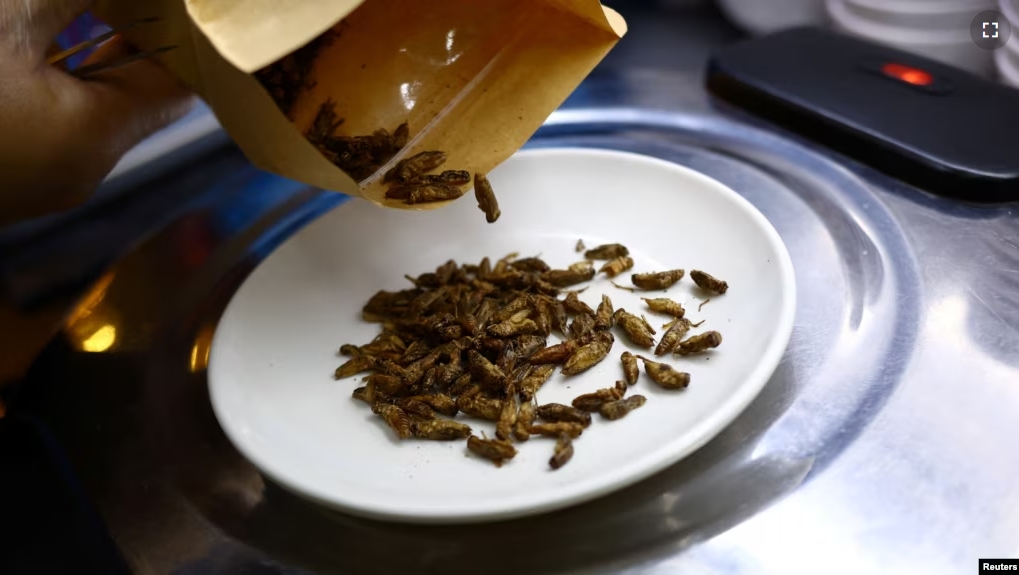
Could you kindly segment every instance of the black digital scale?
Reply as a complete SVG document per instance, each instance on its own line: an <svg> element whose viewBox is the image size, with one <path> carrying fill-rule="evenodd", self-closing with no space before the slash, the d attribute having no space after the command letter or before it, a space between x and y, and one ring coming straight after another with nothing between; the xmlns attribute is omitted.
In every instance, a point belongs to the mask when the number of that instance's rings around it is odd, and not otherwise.
<svg viewBox="0 0 1019 575"><path fill-rule="evenodd" d="M799 28L734 45L717 53L709 62L706 87L717 97L930 192L974 202L1001 202L1019 200L1019 91L926 58L814 28Z"/></svg>

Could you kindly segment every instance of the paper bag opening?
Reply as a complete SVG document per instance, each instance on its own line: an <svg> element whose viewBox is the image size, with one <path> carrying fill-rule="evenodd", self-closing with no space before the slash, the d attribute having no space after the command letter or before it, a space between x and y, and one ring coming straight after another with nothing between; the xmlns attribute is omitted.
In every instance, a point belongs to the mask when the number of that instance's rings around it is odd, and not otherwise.
<svg viewBox="0 0 1019 575"><path fill-rule="evenodd" d="M100 0L98 13L114 25L152 14L163 17L158 34L132 35L129 39L144 48L170 41L185 48L168 54L163 63L207 100L220 122L254 164L275 173L319 187L365 197L381 205L417 209L438 207L442 202L410 205L403 199L385 197L392 184L383 176L402 160L427 151L444 151L446 162L436 169L486 173L517 151L626 32L622 17L593 0L446 0L436 3L407 0L328 1L322 0L188 0L185 7L181 0Z"/></svg>

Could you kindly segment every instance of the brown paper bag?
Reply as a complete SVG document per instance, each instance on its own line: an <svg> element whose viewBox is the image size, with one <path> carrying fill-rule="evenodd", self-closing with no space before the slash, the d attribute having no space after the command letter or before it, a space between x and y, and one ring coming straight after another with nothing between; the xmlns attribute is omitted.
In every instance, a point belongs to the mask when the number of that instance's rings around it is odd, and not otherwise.
<svg viewBox="0 0 1019 575"><path fill-rule="evenodd" d="M448 154L444 168L486 173L516 151L617 42L627 29L621 16L593 0L303 0L97 0L96 13L114 27L157 15L160 21L127 31L128 40L144 50L172 44L178 47L160 57L163 64L205 99L229 134L256 166L325 189L345 192L395 207L432 208L435 204L410 206L385 198L384 173L402 159L422 151L440 150ZM327 100L341 121L335 136L367 136L382 128L391 134L405 121L410 135L404 147L393 156L346 174L305 137ZM273 98L265 86L279 69L306 70L302 90Z"/></svg>

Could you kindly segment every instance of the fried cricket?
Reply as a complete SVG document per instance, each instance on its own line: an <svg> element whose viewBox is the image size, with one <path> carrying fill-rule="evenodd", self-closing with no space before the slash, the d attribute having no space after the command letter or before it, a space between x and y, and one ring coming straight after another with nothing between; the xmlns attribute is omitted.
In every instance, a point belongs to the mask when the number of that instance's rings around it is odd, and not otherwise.
<svg viewBox="0 0 1019 575"><path fill-rule="evenodd" d="M496 438L503 440L509 440L516 423L518 410L515 395L515 389L513 385L509 385L508 398L503 401L502 408L496 427Z"/></svg>
<svg viewBox="0 0 1019 575"><path fill-rule="evenodd" d="M536 416L544 421L552 423L563 422L578 423L586 427L591 424L591 418L590 414L578 408L556 403L550 403L536 407Z"/></svg>
<svg viewBox="0 0 1019 575"><path fill-rule="evenodd" d="M519 441L527 441L530 436L530 427L532 426L535 416L535 405L530 401L521 404L517 416L516 422L514 428L514 437Z"/></svg>
<svg viewBox="0 0 1019 575"><path fill-rule="evenodd" d="M422 402L432 408L436 412L451 417L455 416L458 411L455 401L450 396L440 393L434 393L436 394L412 396L408 398Z"/></svg>
<svg viewBox="0 0 1019 575"><path fill-rule="evenodd" d="M355 136L349 136L336 133L345 121L336 112L336 101L328 99L321 104L311 125L305 132L305 138L329 161L346 172L355 180L362 181L366 179L388 162L406 145L410 133L406 121L391 134L385 129L377 129L372 134ZM282 79L285 75L269 73L277 79ZM286 100L295 93L291 90L289 95L281 94Z"/></svg>
<svg viewBox="0 0 1019 575"><path fill-rule="evenodd" d="M470 436L472 431L470 426L455 421L444 419L435 419L431 420L424 420L414 421L411 425L411 429L415 438L425 439L439 441L449 441L453 440L464 439Z"/></svg>
<svg viewBox="0 0 1019 575"><path fill-rule="evenodd" d="M439 202L456 199L464 195L465 190L457 187L444 184L425 184L416 187L410 191L404 203L413 205L416 204Z"/></svg>
<svg viewBox="0 0 1019 575"><path fill-rule="evenodd" d="M565 299L561 302L567 312L574 314L580 314L585 313L594 316L595 312L591 307L579 299L578 292L574 291L568 293Z"/></svg>
<svg viewBox="0 0 1019 575"><path fill-rule="evenodd" d="M481 419L495 422L499 421L502 414L503 404L503 400L489 398L478 395L472 396L461 395L457 400L457 406L460 411L469 416Z"/></svg>
<svg viewBox="0 0 1019 575"><path fill-rule="evenodd" d="M683 372L679 372L667 364L655 362L641 356L637 356L644 362L645 371L653 381L663 388L672 390L679 389L685 389L689 384L691 378L689 373Z"/></svg>
<svg viewBox="0 0 1019 575"><path fill-rule="evenodd" d="M649 309L655 312L672 316L676 318L682 318L685 314L685 309L679 303L667 298L642 298L646 303Z"/></svg>
<svg viewBox="0 0 1019 575"><path fill-rule="evenodd" d="M578 437L583 433L584 427L582 424L569 422L557 422L555 423L545 423L533 424L529 429L530 434L535 435L541 435L547 437L557 437L562 433L566 433L572 438Z"/></svg>
<svg viewBox="0 0 1019 575"><path fill-rule="evenodd" d="M372 407L373 412L381 417L391 429L396 432L397 436L401 439L406 439L412 435L410 416L402 409L394 405L377 402Z"/></svg>
<svg viewBox="0 0 1019 575"><path fill-rule="evenodd" d="M613 315L614 311L611 299L606 295L602 295L602 299L597 309L595 316L595 330L605 330L610 329L613 325Z"/></svg>
<svg viewBox="0 0 1019 575"><path fill-rule="evenodd" d="M631 386L636 384L639 376L639 369L636 356L627 351L622 353L621 360L626 384Z"/></svg>
<svg viewBox="0 0 1019 575"><path fill-rule="evenodd" d="M602 404L599 409L599 413L608 420L617 420L625 416L632 411L644 405L646 401L645 397L641 395L633 395L628 398Z"/></svg>
<svg viewBox="0 0 1019 575"><path fill-rule="evenodd" d="M338 350L344 360L334 375L339 379L365 374L350 396L367 404L400 439L443 441L466 439L468 450L499 465L517 454L511 441L528 441L534 434L558 440L549 466L559 468L572 457L572 440L581 435L597 411L606 420L620 419L647 402L643 395L626 396L628 387L638 383L641 359L648 377L664 389L683 389L689 385L691 375L625 350L620 356L624 377L613 386L578 395L569 404L537 403L537 396L560 365L563 376L572 377L591 369L612 352L615 327L634 345L655 350L655 355L687 355L712 349L721 343L721 335L714 330L684 339L693 327L680 303L668 298L642 298L650 311L675 317L655 346L656 332L644 316L615 308L609 295L601 295L596 311L578 297L586 288L561 293L559 288L592 279L596 269L591 259L607 259L603 269L632 265L625 246L609 244L585 251L586 260L555 270L539 255L520 258L515 252L497 260L486 258L473 265L447 260L432 271L406 276L411 285L407 289L376 292L362 308L362 318L379 326L379 334L366 345L343 344ZM389 172L392 195L411 202L436 186L455 187L465 182L465 174L455 170L427 173L441 165L439 153L413 156ZM683 269L632 276L639 289L666 289L683 277ZM490 440L467 424L450 418L460 416L490 422L495 438ZM334 128L339 119L327 116L319 119L322 129ZM704 275L692 272L695 282L703 283Z"/></svg>
<svg viewBox="0 0 1019 575"><path fill-rule="evenodd" d="M604 359L608 354L614 342L614 338L610 332L599 332L591 342L579 348L566 362L561 371L564 375L575 375L589 369Z"/></svg>
<svg viewBox="0 0 1019 575"><path fill-rule="evenodd" d="M654 335L656 334L655 330L642 318L629 313L624 308L619 308L614 315L615 322L624 332L627 335L631 342L640 347L649 348L655 345Z"/></svg>
<svg viewBox="0 0 1019 575"><path fill-rule="evenodd" d="M474 178L474 187L476 199L479 207L485 214L487 223L494 223L500 217L501 213L495 194L490 183L485 174L475 173Z"/></svg>
<svg viewBox="0 0 1019 575"><path fill-rule="evenodd" d="M722 337L720 333L716 331L710 331L693 336L686 340L680 342L678 348L673 352L677 355L686 355L703 352L718 347L722 341Z"/></svg>
<svg viewBox="0 0 1019 575"><path fill-rule="evenodd" d="M662 337L654 352L657 357L674 351L686 334L692 328L692 324L688 319L680 318L675 320L671 323Z"/></svg>
<svg viewBox="0 0 1019 575"><path fill-rule="evenodd" d="M356 356L347 361L335 370L334 379L342 379L356 375L372 368L373 364L370 358L363 356Z"/></svg>
<svg viewBox="0 0 1019 575"><path fill-rule="evenodd" d="M570 461L574 453L574 449L570 435L566 433L561 433L557 439L556 445L554 449L554 453L549 462L550 466L553 470L560 468Z"/></svg>
<svg viewBox="0 0 1019 575"><path fill-rule="evenodd" d="M484 439L471 435L468 439L467 444L467 448L472 452L482 457L490 460L499 468L506 460L511 459L517 454L517 451L510 442L497 439Z"/></svg>
<svg viewBox="0 0 1019 575"><path fill-rule="evenodd" d="M600 389L593 393L586 394L576 397L572 402L572 406L577 409L588 412L596 412L600 410L601 406L607 403L620 400L625 394L627 387L626 382L618 381L613 388L606 388Z"/></svg>
<svg viewBox="0 0 1019 575"><path fill-rule="evenodd" d="M588 250L585 253L585 258L595 260L611 260L617 258L624 257L629 255L629 250L624 246L620 244L604 244Z"/></svg>
<svg viewBox="0 0 1019 575"><path fill-rule="evenodd" d="M596 321L594 315L583 313L577 315L574 319L569 328L570 335L575 339L580 340L588 338L593 335L596 327Z"/></svg>
<svg viewBox="0 0 1019 575"><path fill-rule="evenodd" d="M519 384L519 393L521 401L530 402L541 387L551 376L554 373L556 365L552 364L533 366Z"/></svg>
<svg viewBox="0 0 1019 575"><path fill-rule="evenodd" d="M685 273L683 269L678 269L670 271L640 274L633 274L630 281L636 286L644 290L662 290L667 289L681 280Z"/></svg>
<svg viewBox="0 0 1019 575"><path fill-rule="evenodd" d="M565 363L576 351L584 342L577 339L570 339L558 344L552 345L538 351L531 356L530 363L534 365L559 364Z"/></svg>
<svg viewBox="0 0 1019 575"><path fill-rule="evenodd" d="M561 270L556 269L550 270L542 274L541 279L553 286L558 287L567 287L588 281L594 278L595 274L594 267L588 268L581 268Z"/></svg>
<svg viewBox="0 0 1019 575"><path fill-rule="evenodd" d="M717 293L721 295L726 293L728 288L727 282L718 279L700 270L692 270L690 274L691 278L697 286L705 290Z"/></svg>
<svg viewBox="0 0 1019 575"><path fill-rule="evenodd" d="M529 257L516 260L509 264L512 268L527 272L535 272L542 273L550 270L552 268L544 261L538 257Z"/></svg>
<svg viewBox="0 0 1019 575"><path fill-rule="evenodd" d="M425 174L443 165L446 160L446 154L441 151L424 151L401 161L393 168L385 174L384 181L408 182L412 181L417 177Z"/></svg>
<svg viewBox="0 0 1019 575"><path fill-rule="evenodd" d="M611 260L602 266L599 271L601 273L605 273L608 277L613 278L623 272L633 268L634 262L632 258L628 256L624 256Z"/></svg>

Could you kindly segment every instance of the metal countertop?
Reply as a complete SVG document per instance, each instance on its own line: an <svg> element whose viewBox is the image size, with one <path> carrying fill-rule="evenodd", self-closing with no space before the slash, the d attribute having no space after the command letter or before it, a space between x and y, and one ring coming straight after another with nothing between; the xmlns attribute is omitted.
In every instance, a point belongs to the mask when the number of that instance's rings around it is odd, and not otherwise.
<svg viewBox="0 0 1019 575"><path fill-rule="evenodd" d="M579 507L526 519L470 527L417 527L378 523L320 509L267 482L225 439L209 408L203 367L218 316L243 278L276 244L345 199L256 171L231 148L196 162L191 174L162 178L150 194L206 173L205 190L169 223L103 274L28 376L23 404L46 421L63 443L122 551L139 573L187 574L623 572L793 575L800 573L972 573L978 557L1019 557L1019 460L1012 440L1019 435L1019 205L980 207L936 198L707 100L699 71L709 49L736 34L701 10L665 14L619 7L632 26L626 39L538 133L528 146L594 146L642 152L695 168L733 187L767 215L788 245L797 274L798 310L792 341L777 372L757 400L723 433L688 459L632 487ZM106 326L115 327L115 341L104 353L88 353L88 340ZM684 54L684 64L669 65L669 54Z"/></svg>

